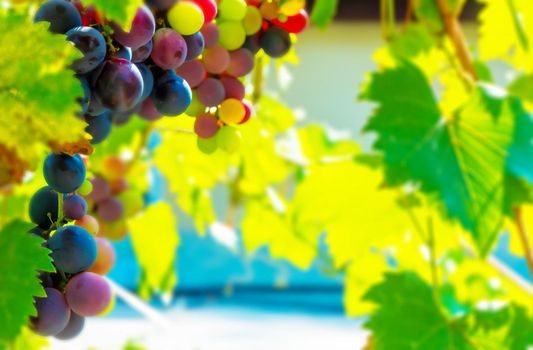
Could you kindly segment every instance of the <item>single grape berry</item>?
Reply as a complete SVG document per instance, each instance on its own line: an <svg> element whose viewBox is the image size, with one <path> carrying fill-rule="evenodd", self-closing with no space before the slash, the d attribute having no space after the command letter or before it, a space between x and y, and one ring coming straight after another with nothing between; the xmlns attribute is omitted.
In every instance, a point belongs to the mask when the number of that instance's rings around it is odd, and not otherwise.
<svg viewBox="0 0 533 350"><path fill-rule="evenodd" d="M84 182L86 174L85 164L79 155L71 156L67 154L58 154L52 153L46 158L43 171L44 173L44 177L49 186L59 193L68 193L75 192Z"/></svg>
<svg viewBox="0 0 533 350"><path fill-rule="evenodd" d="M142 63L147 60L150 56L153 49L153 40L150 40L149 42L142 46L132 51L132 62L137 63Z"/></svg>
<svg viewBox="0 0 533 350"><path fill-rule="evenodd" d="M66 218L72 220L78 220L82 218L86 214L87 210L87 204L85 200L80 196L75 194L65 198L63 204L63 213Z"/></svg>
<svg viewBox="0 0 533 350"><path fill-rule="evenodd" d="M112 24L113 30L114 28L113 38L123 45L131 48L136 49L148 43L152 38L155 32L156 25L154 16L148 7L143 6L138 9L133 21L130 31L126 33L118 24Z"/></svg>
<svg viewBox="0 0 533 350"><path fill-rule="evenodd" d="M50 23L50 27L49 30L54 33L63 34L75 27L78 27L82 25L82 20L78 11L74 5L64 0L50 0L41 5L36 14L34 21L37 22L45 21Z"/></svg>
<svg viewBox="0 0 533 350"><path fill-rule="evenodd" d="M52 336L58 334L67 326L71 312L63 294L58 290L51 288L45 288L46 297L42 298L35 298L35 307L37 311L37 317L31 317L30 324L33 331L43 336Z"/></svg>
<svg viewBox="0 0 533 350"><path fill-rule="evenodd" d="M96 237L97 249L97 257L94 263L88 271L101 275L105 275L110 272L113 267L115 263L116 258L116 254L114 249L110 241L104 238Z"/></svg>
<svg viewBox="0 0 533 350"><path fill-rule="evenodd" d="M71 311L70 316L68 323L64 329L59 333L54 336L56 338L62 340L67 340L72 339L79 335L82 331L84 327L85 323L85 318Z"/></svg>
<svg viewBox="0 0 533 350"><path fill-rule="evenodd" d="M187 53L186 60L189 61L195 59L201 55L204 50L205 44L204 38L201 32L198 32L194 34L189 36L184 36L187 46Z"/></svg>
<svg viewBox="0 0 533 350"><path fill-rule="evenodd" d="M126 60L119 58L114 58L104 62L98 77L93 91L97 99L101 102L104 107L116 112L125 112L131 110L137 103L142 96L143 88L143 82L141 74L136 66L132 63Z"/></svg>
<svg viewBox="0 0 533 350"><path fill-rule="evenodd" d="M107 181L103 177L97 176L91 179L92 186L92 190L87 197L90 200L97 203L106 199L111 195L111 190Z"/></svg>
<svg viewBox="0 0 533 350"><path fill-rule="evenodd" d="M154 78L152 73L150 69L144 64L136 64L136 65L140 72L142 77L143 83L143 92L140 99L140 102L144 101L147 98L151 95L153 89L154 83Z"/></svg>
<svg viewBox="0 0 533 350"><path fill-rule="evenodd" d="M155 106L160 113L166 116L176 116L185 112L191 103L192 99L192 92L187 82L173 71L167 71L166 73L157 79L151 96Z"/></svg>
<svg viewBox="0 0 533 350"><path fill-rule="evenodd" d="M81 227L77 226L65 226L58 229L47 242L48 248L52 251L51 255L58 270L63 272L72 274L84 271L91 267L96 258L96 243L93 237L88 231Z"/></svg>
<svg viewBox="0 0 533 350"><path fill-rule="evenodd" d="M187 44L184 38L177 32L169 28L163 28L156 31L153 41L153 49L151 55L151 57L155 64L161 68L167 70L175 69L184 63L187 57Z"/></svg>
<svg viewBox="0 0 533 350"><path fill-rule="evenodd" d="M70 30L66 34L67 40L73 43L77 49L81 51L83 57L72 63L71 68L79 74L85 74L95 69L104 61L106 54L106 43L104 38L100 32L91 27L77 27Z"/></svg>
<svg viewBox="0 0 533 350"><path fill-rule="evenodd" d="M289 33L285 30L281 28L277 27L272 27L265 31L262 35L260 40L261 48L270 56L274 58L278 58L284 56L290 49L292 44L290 38Z"/></svg>
<svg viewBox="0 0 533 350"><path fill-rule="evenodd" d="M112 129L111 114L110 112L105 112L100 115L96 116L86 116L85 120L88 124L85 131L92 136L90 143L94 145L98 144L104 141L109 135Z"/></svg>
<svg viewBox="0 0 533 350"><path fill-rule="evenodd" d="M68 283L65 289L65 294L68 304L75 313L82 316L95 316L101 314L108 306L111 300L111 290L105 279L95 273L87 272L83 272L73 277Z"/></svg>
<svg viewBox="0 0 533 350"><path fill-rule="evenodd" d="M29 215L32 222L41 228L47 230L58 218L58 193L54 191L51 187L45 186L34 194L30 201L29 208Z"/></svg>
<svg viewBox="0 0 533 350"><path fill-rule="evenodd" d="M107 222L111 222L119 220L123 216L124 210L122 203L115 198L111 197L103 201L98 204L98 214L101 219Z"/></svg>

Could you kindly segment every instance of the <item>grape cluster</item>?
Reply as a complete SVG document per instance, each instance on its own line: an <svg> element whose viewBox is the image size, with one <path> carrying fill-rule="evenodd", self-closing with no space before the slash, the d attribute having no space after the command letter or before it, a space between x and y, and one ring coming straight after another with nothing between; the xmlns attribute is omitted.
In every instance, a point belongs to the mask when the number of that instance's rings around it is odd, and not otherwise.
<svg viewBox="0 0 533 350"><path fill-rule="evenodd" d="M36 192L31 199L29 207L29 217L36 226L30 232L46 239L45 246L50 250L56 272L51 274L43 273L39 276L46 292L46 297L34 300L38 315L31 319L30 326L37 333L46 336L54 336L60 339L69 339L80 333L83 327L85 317L99 315L109 307L112 299L111 289L106 280L100 276L109 272L115 262L115 253L109 241L95 236L98 232L98 225L94 218L87 215L88 204L81 195L92 192L90 182L86 181L86 170L84 161L79 155L57 154L53 153L46 158L43 171L47 185Z"/></svg>
<svg viewBox="0 0 533 350"><path fill-rule="evenodd" d="M218 13L212 8L200 31L203 37L204 51L198 58L187 61L175 71L186 80L193 89L191 106L187 109L187 114L196 117L194 130L198 137L198 146L204 153L211 153L219 149L232 152L239 148L240 134L234 126L248 122L253 112L253 105L245 99L245 92L244 78L254 70L256 56L261 50L272 58L282 57L289 51L292 45L291 33L297 34L303 31L308 24L308 17L304 8L305 2L301 1L221 0L218 4ZM195 1L203 6L214 5L212 1Z"/></svg>
<svg viewBox="0 0 533 350"><path fill-rule="evenodd" d="M245 100L245 86L242 80L253 70L256 55L261 51L274 58L282 57L290 50L292 43L291 34L301 33L309 23L304 0L146 0L146 5L139 8L128 32L115 23L106 20L93 7L86 7L78 0L49 0L41 6L35 17L35 21L49 21L51 32L64 34L84 55L71 65L84 88L84 96L81 100L82 116L88 124L86 131L91 135L93 145L103 141L109 134L113 124L124 125L135 113L151 122L166 116L176 116L185 113L195 118L194 130L198 138L198 146L205 154L220 149L233 153L240 145L240 133L234 126L247 122L253 113L252 104Z"/></svg>
<svg viewBox="0 0 533 350"><path fill-rule="evenodd" d="M127 225L126 219L135 216L144 208L143 192L129 183L124 177L128 170L128 164L118 157L114 156L110 156L103 160L103 165L104 173L95 175L91 180L93 190L85 197L89 204L89 211L96 219L99 224L100 230L99 235L114 241L122 240L129 231Z"/></svg>

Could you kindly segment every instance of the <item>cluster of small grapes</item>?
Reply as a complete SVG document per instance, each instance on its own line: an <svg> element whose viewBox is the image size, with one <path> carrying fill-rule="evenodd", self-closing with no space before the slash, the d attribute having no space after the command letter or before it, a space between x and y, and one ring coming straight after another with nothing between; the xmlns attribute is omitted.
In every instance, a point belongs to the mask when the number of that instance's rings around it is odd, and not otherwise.
<svg viewBox="0 0 533 350"><path fill-rule="evenodd" d="M100 228L99 235L114 241L122 240L128 234L127 218L133 217L144 208L143 192L128 183L124 176L128 171L128 164L118 157L114 156L110 156L103 160L103 168L105 172L91 178L93 191L85 197L89 204L89 212L98 220Z"/></svg>
<svg viewBox="0 0 533 350"><path fill-rule="evenodd" d="M98 232L98 222L87 214L87 203L80 194L89 194L92 190L91 183L85 180L86 172L84 160L78 155L72 156L65 154L50 154L44 162L44 176L48 186L43 187L33 195L29 207L29 216L36 225L30 232L47 240L44 244L50 251L56 273L41 273L40 277L47 296L34 300L38 315L30 320L30 326L36 333L46 336L54 336L60 339L70 339L80 333L83 328L85 317L99 315L106 311L111 304L112 296L110 286L102 276L110 271L115 261L115 252L109 241L99 237L95 237Z"/></svg>
<svg viewBox="0 0 533 350"><path fill-rule="evenodd" d="M198 137L198 147L205 153L212 153L220 148L228 152L234 152L240 146L240 134L235 125L246 123L253 113L252 104L245 99L245 86L242 79L251 73L254 68L256 55L261 49L269 56L275 58L281 57L290 51L292 43L290 33L299 34L307 27L309 20L304 8L305 1L291 0L287 1L267 0L222 0L218 2L218 12L214 0L196 1L202 8L205 17L200 32L204 50L202 55L195 59L189 59L176 70L177 74L183 77L193 89L192 102L186 113L191 116L196 116L194 130ZM200 24L201 11L190 14L198 17L197 23Z"/></svg>

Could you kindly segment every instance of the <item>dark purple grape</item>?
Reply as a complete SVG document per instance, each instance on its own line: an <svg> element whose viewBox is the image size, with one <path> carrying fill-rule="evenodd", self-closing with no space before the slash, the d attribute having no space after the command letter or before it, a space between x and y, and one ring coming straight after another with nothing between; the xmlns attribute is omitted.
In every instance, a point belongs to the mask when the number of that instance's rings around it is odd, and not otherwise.
<svg viewBox="0 0 533 350"><path fill-rule="evenodd" d="M111 300L111 290L109 285L103 277L91 272L84 272L75 276L70 280L65 289L65 296L72 311L82 316L95 316L101 314L108 306Z"/></svg>
<svg viewBox="0 0 533 350"><path fill-rule="evenodd" d="M119 126L126 125L132 118L137 112L138 108L139 108L137 104L134 108L134 109L124 112L117 112L113 114L111 119L113 124L117 126Z"/></svg>
<svg viewBox="0 0 533 350"><path fill-rule="evenodd" d="M150 97L143 101L139 114L140 117L148 121L154 121L158 120L162 118L162 115L156 108L151 97Z"/></svg>
<svg viewBox="0 0 533 350"><path fill-rule="evenodd" d="M152 13L148 7L143 6L138 9L129 32L124 32L120 26L115 24L111 24L114 31L113 38L121 44L134 49L138 48L148 43L153 36L156 28L155 19Z"/></svg>
<svg viewBox="0 0 533 350"><path fill-rule="evenodd" d="M68 196L64 199L63 208L63 213L66 218L72 220L78 220L82 218L87 212L88 207L86 201L80 196L76 194Z"/></svg>
<svg viewBox="0 0 533 350"><path fill-rule="evenodd" d="M191 88L195 88L207 77L207 73L205 68L202 62L198 60L192 60L185 63L176 70L176 74L186 80Z"/></svg>
<svg viewBox="0 0 533 350"><path fill-rule="evenodd" d="M177 1L178 0L146 0L146 3L150 6L160 11L165 11L171 8Z"/></svg>
<svg viewBox="0 0 533 350"><path fill-rule="evenodd" d="M81 51L83 57L72 63L71 68L75 70L79 74L85 74L95 69L104 61L106 54L106 43L104 38L100 32L91 27L77 27L70 30L66 33L67 40L73 43L77 49Z"/></svg>
<svg viewBox="0 0 533 350"><path fill-rule="evenodd" d="M132 62L137 63L141 63L145 61L150 57L153 47L153 42L151 39L149 42L142 46L132 51Z"/></svg>
<svg viewBox="0 0 533 350"><path fill-rule="evenodd" d="M213 107L217 106L223 102L225 97L225 90L223 84L218 80L213 78L209 78L203 81L199 86L197 90L198 98L202 104L208 107Z"/></svg>
<svg viewBox="0 0 533 350"><path fill-rule="evenodd" d="M217 45L219 41L219 29L216 23L207 23L201 28L201 32L204 38L204 43L206 48L211 48L217 46Z"/></svg>
<svg viewBox="0 0 533 350"><path fill-rule="evenodd" d="M56 289L50 288L44 288L47 296L44 298L35 298L35 307L37 311L37 317L31 317L31 329L42 336L52 336L57 334L63 330L67 326L70 315L70 309L62 293Z"/></svg>
<svg viewBox="0 0 533 350"><path fill-rule="evenodd" d="M90 180L92 184L92 189L91 193L87 196L90 200L96 203L100 202L108 198L111 194L111 190L109 185L107 181L103 178L99 176L97 176Z"/></svg>
<svg viewBox="0 0 533 350"><path fill-rule="evenodd" d="M67 326L59 333L55 335L55 338L62 340L67 340L72 339L79 335L82 331L84 327L85 323L85 317L80 316L73 312L71 312L69 320Z"/></svg>
<svg viewBox="0 0 533 350"><path fill-rule="evenodd" d="M114 57L121 58L122 58L131 62L132 60L132 49L126 46L121 46L119 50L114 54Z"/></svg>
<svg viewBox="0 0 533 350"><path fill-rule="evenodd" d="M120 201L113 197L111 197L103 201L98 204L98 214L103 221L110 222L118 221L122 217L124 213L124 207Z"/></svg>
<svg viewBox="0 0 533 350"><path fill-rule="evenodd" d="M269 27L261 36L260 43L261 47L270 57L277 58L284 56L291 48L291 42L289 33L283 29L278 27Z"/></svg>
<svg viewBox="0 0 533 350"><path fill-rule="evenodd" d="M228 68L226 69L226 73L232 76L237 77L242 77L248 74L253 71L254 65L254 60L255 58L253 53L247 49L241 48L230 53L230 62Z"/></svg>
<svg viewBox="0 0 533 350"><path fill-rule="evenodd" d="M97 79L95 88L93 92L104 107L116 112L124 112L133 108L139 100L143 91L143 83L141 74L136 66L132 63L126 60L119 58L114 58L104 62L102 69Z"/></svg>
<svg viewBox="0 0 533 350"><path fill-rule="evenodd" d="M58 193L54 191L51 187L45 186L34 194L30 201L29 208L29 215L32 222L41 228L46 230L50 228L51 225L57 221L58 215Z"/></svg>
<svg viewBox="0 0 533 350"><path fill-rule="evenodd" d="M187 55L187 44L184 38L178 33L172 29L167 28L163 28L156 31L153 41L153 49L151 55L151 57L155 64L161 68L167 70L172 70L177 68L185 62Z"/></svg>
<svg viewBox="0 0 533 350"><path fill-rule="evenodd" d="M91 98L88 105L87 114L90 116L98 116L108 111L107 107L106 109L94 94L91 94Z"/></svg>
<svg viewBox="0 0 533 350"><path fill-rule="evenodd" d="M141 97L140 101L144 101L146 98L150 96L153 89L154 83L154 78L152 73L150 69L144 64L136 64L136 65L140 72L143 80L143 93Z"/></svg>
<svg viewBox="0 0 533 350"><path fill-rule="evenodd" d="M87 80L84 76L80 76L78 75L77 77L81 84L83 91L83 97L77 99L77 100L80 105L82 109L81 114L82 115L86 114L88 111L91 98L91 92L89 84Z"/></svg>
<svg viewBox="0 0 533 350"><path fill-rule="evenodd" d="M79 155L71 156L67 154L59 154L51 153L46 159L44 165L44 177L49 186L59 193L70 193L76 191L83 183L85 179L86 171L84 163Z"/></svg>
<svg viewBox="0 0 533 350"><path fill-rule="evenodd" d="M50 27L49 30L54 33L60 34L64 34L71 29L82 25L81 17L75 6L67 1L63 0L50 0L41 5L36 14L34 21L37 22L45 21L50 23Z"/></svg>
<svg viewBox="0 0 533 350"><path fill-rule="evenodd" d="M258 33L251 36L247 36L246 40L243 46L243 48L245 48L252 52L254 55L258 53L261 48L260 37L260 33Z"/></svg>
<svg viewBox="0 0 533 350"><path fill-rule="evenodd" d="M85 129L86 132L92 136L92 138L90 141L92 145L98 144L105 140L109 135L112 129L111 116L111 112L105 112L100 115L96 116L91 116L85 117L85 121L89 124Z"/></svg>
<svg viewBox="0 0 533 350"><path fill-rule="evenodd" d="M173 71L167 71L164 75L160 76L155 82L153 91L151 95L155 106L160 113L166 116L176 116L185 112L192 102L192 92L187 82Z"/></svg>
<svg viewBox="0 0 533 350"><path fill-rule="evenodd" d="M229 99L231 98L239 100L243 100L245 96L245 86L241 81L237 79L232 77L227 76L220 79L224 87L225 93L225 99Z"/></svg>
<svg viewBox="0 0 533 350"><path fill-rule="evenodd" d="M47 243L48 248L52 251L51 256L58 270L66 273L75 274L86 270L90 268L96 259L96 243L92 235L82 227L76 226L65 226L58 229L51 237Z"/></svg>
<svg viewBox="0 0 533 350"><path fill-rule="evenodd" d="M183 37L187 45L187 53L186 60L189 61L195 59L201 55L205 47L204 38L200 31L192 35Z"/></svg>

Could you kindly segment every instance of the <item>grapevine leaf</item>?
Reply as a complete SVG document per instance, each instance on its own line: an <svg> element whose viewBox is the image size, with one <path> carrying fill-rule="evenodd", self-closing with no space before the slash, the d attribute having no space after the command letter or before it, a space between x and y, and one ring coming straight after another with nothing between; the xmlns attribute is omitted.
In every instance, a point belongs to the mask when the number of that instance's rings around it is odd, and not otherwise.
<svg viewBox="0 0 533 350"><path fill-rule="evenodd" d="M18 221L12 221L0 230L0 246L2 250L0 257L0 265L7 272L0 274L0 317L0 343L11 341L21 332L23 326L27 324L29 316L36 316L36 311L33 302L34 297L46 297L45 293L37 277L38 271L53 272L54 268L48 255L49 251L41 246L44 240L27 232L33 225Z"/></svg>
<svg viewBox="0 0 533 350"><path fill-rule="evenodd" d="M256 116L254 119L260 120L262 126L267 129L274 132L282 132L286 131L296 123L296 117L292 110L274 98L267 95L263 95L260 100L257 107Z"/></svg>
<svg viewBox="0 0 533 350"><path fill-rule="evenodd" d="M451 218L458 219L465 228L471 232L481 253L487 253L500 229L502 222L503 190L504 174L507 150L511 142L515 117L512 103L500 97L489 88L479 87L482 92L474 93L466 105L447 120L442 117L429 83L419 69L411 64L406 63L399 67L375 74L362 98L379 103L378 107L366 127L366 131L375 131L378 137L374 147L384 153L387 184L396 186L413 181L426 193L435 194L443 201ZM497 113L495 106L501 106L501 113Z"/></svg>
<svg viewBox="0 0 533 350"><path fill-rule="evenodd" d="M529 349L533 344L533 317L527 313L527 310L522 307L514 305L513 309L514 313L513 316L506 339L506 342L510 350L514 350Z"/></svg>
<svg viewBox="0 0 533 350"><path fill-rule="evenodd" d="M420 24L414 24L407 27L406 31L399 36L393 39L390 44L390 51L395 57L406 59L410 57L414 57L421 53L429 51L435 44L434 38L424 25Z"/></svg>
<svg viewBox="0 0 533 350"><path fill-rule="evenodd" d="M337 12L338 0L317 0L314 5L312 9L311 16L311 21L316 25L321 28L325 28L331 23L335 16Z"/></svg>
<svg viewBox="0 0 533 350"><path fill-rule="evenodd" d="M253 252L264 245L268 246L272 257L289 261L299 268L305 269L309 268L315 257L317 252L316 236L321 232L315 232L315 240L306 240L306 238L298 235L291 224L290 217L276 212L268 202L257 200L251 200L246 203L245 210L245 214L241 224L244 246L248 252Z"/></svg>
<svg viewBox="0 0 533 350"><path fill-rule="evenodd" d="M527 72L532 72L533 66L533 57L532 53L529 49L530 44L528 38L533 37L533 27L531 24L533 20L533 9L529 0L477 0L483 5L483 9L479 17L480 21L479 34L479 46L480 56L482 60L486 60L501 59L512 64L517 68Z"/></svg>
<svg viewBox="0 0 533 350"><path fill-rule="evenodd" d="M144 4L144 0L84 0L83 3L87 6L93 6L101 12L103 13L106 18L114 21L121 25L125 30L129 30L138 8Z"/></svg>
<svg viewBox="0 0 533 350"><path fill-rule="evenodd" d="M160 202L150 206L142 213L138 216L128 220L131 237L136 256L141 268L143 278L140 289L143 297L148 298L155 293L161 293L166 294L172 292L176 282L176 278L174 266L177 248L179 244L179 238L175 216L170 205Z"/></svg>
<svg viewBox="0 0 533 350"><path fill-rule="evenodd" d="M0 126L0 144L16 151L19 156L33 164L38 161L44 150L43 146L52 142L59 143L75 142L83 138L85 123L74 116L80 109L76 99L82 95L81 85L68 67L72 61L80 57L80 53L61 36L49 33L45 22L34 24L24 17L9 12L9 14L0 14L0 46L2 50L0 57Z"/></svg>
<svg viewBox="0 0 533 350"><path fill-rule="evenodd" d="M463 332L464 325L460 319L449 319L440 309L433 296L432 288L417 275L409 272L390 274L386 275L383 283L373 286L365 295L365 299L376 304L377 308L365 325L373 333L373 350L389 349L405 350L412 349L475 349Z"/></svg>
<svg viewBox="0 0 533 350"><path fill-rule="evenodd" d="M512 105L514 115L516 116L515 123L515 128L513 142L509 150L509 155L507 159L507 170L515 176L526 179L529 183L533 185L533 162L531 161L533 158L533 116L525 111L517 100Z"/></svg>

